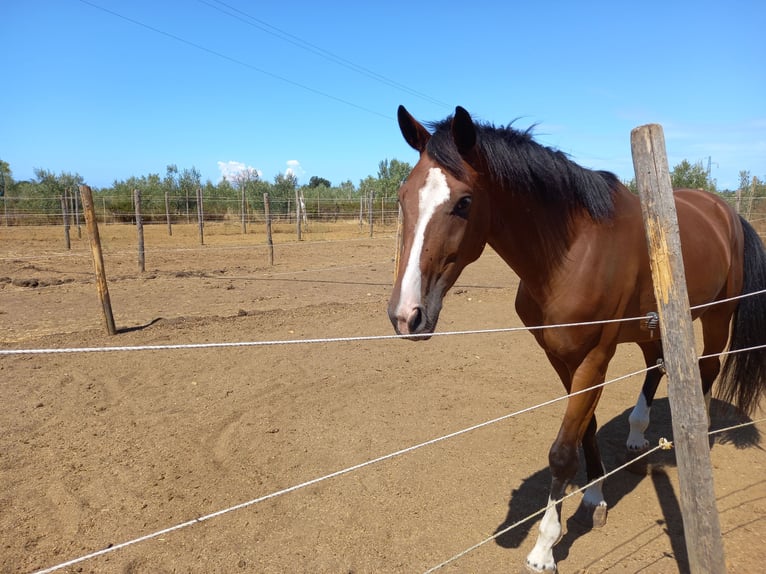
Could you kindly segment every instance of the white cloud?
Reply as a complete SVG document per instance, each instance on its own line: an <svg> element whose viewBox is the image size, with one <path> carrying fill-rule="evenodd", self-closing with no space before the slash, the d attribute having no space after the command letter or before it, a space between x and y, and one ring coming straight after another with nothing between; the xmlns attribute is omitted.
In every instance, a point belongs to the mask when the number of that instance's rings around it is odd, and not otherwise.
<svg viewBox="0 0 766 574"><path fill-rule="evenodd" d="M221 174L221 178L231 182L240 173L247 170L251 170L258 174L259 179L263 176L262 171L241 162L231 160L226 162L222 161L217 161L218 168Z"/></svg>

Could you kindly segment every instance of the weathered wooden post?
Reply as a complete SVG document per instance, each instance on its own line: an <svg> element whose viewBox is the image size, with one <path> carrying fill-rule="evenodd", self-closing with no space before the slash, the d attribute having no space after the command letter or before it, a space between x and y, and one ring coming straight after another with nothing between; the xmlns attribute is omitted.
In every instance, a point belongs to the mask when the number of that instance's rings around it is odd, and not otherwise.
<svg viewBox="0 0 766 574"><path fill-rule="evenodd" d="M274 265L274 252L272 234L272 226L270 210L269 193L263 193L264 205L264 212L266 224L266 231L267 243L269 254L269 264Z"/></svg>
<svg viewBox="0 0 766 574"><path fill-rule="evenodd" d="M668 392L679 475L681 509L691 573L725 573L724 552L716 504L708 440L708 421L698 365L682 256L677 216L668 166L662 127L656 123L634 128L631 134L633 160L650 254L655 296L658 306L665 367L669 381Z"/></svg>
<svg viewBox="0 0 766 574"><path fill-rule="evenodd" d="M139 272L145 272L145 262L144 239L143 226L141 210L141 193L139 189L134 189L135 216L138 240L138 256Z"/></svg>
<svg viewBox="0 0 766 574"><path fill-rule="evenodd" d="M302 216L302 206L299 193L297 186L295 190L296 204L296 226L297 240L300 241L302 240L301 220Z"/></svg>
<svg viewBox="0 0 766 574"><path fill-rule="evenodd" d="M204 216L202 198L202 192L201 187L197 187L197 201L198 223L198 229L200 244L204 246Z"/></svg>
<svg viewBox="0 0 766 574"><path fill-rule="evenodd" d="M70 215L70 221L76 226L78 239L82 238L81 228L79 214L79 207L77 199L77 194L71 189L67 187L66 193L68 200L70 203L69 213Z"/></svg>
<svg viewBox="0 0 766 574"><path fill-rule="evenodd" d="M385 199L382 195L380 199L381 227L385 228L386 223L385 214Z"/></svg>
<svg viewBox="0 0 766 574"><path fill-rule="evenodd" d="M246 186L242 185L241 192L241 226L242 234L246 234L246 200L245 187Z"/></svg>
<svg viewBox="0 0 766 574"><path fill-rule="evenodd" d="M368 200L368 206L369 228L369 237L371 238L373 237L374 215L374 193L371 188L370 193Z"/></svg>
<svg viewBox="0 0 766 574"><path fill-rule="evenodd" d="M97 223L91 188L86 185L80 185L80 190L86 222L86 226L89 234L95 269L97 288L102 307L102 311L107 331L110 335L116 334L116 330L112 310L104 266L103 257L99 233Z"/></svg>
<svg viewBox="0 0 766 574"><path fill-rule="evenodd" d="M359 207L359 230L361 234L363 230L363 213L364 199L364 195L362 191L360 190L359 196L360 200Z"/></svg>
<svg viewBox="0 0 766 574"><path fill-rule="evenodd" d="M169 198L168 191L164 193L165 206L166 216L168 235L172 237L172 228L170 212L169 207Z"/></svg>
<svg viewBox="0 0 766 574"><path fill-rule="evenodd" d="M62 195L60 198L61 207L62 211L65 242L65 248L69 251L71 247L70 236L70 228L68 211L67 200L66 195Z"/></svg>

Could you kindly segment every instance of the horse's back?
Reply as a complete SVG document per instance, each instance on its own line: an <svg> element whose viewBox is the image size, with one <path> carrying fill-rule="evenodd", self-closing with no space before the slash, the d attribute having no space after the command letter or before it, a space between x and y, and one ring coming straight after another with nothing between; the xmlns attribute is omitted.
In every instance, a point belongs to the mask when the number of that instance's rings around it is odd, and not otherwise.
<svg viewBox="0 0 766 574"><path fill-rule="evenodd" d="M691 304L696 305L739 294L742 284L743 231L739 217L733 209L720 197L701 190L680 189L675 191L675 197L687 285Z"/></svg>

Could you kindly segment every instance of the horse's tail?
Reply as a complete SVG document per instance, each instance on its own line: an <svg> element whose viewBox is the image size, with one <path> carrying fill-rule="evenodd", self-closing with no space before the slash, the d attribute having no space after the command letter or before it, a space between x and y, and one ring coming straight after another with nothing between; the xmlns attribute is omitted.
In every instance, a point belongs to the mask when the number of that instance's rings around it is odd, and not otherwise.
<svg viewBox="0 0 766 574"><path fill-rule="evenodd" d="M766 293L741 298L734 314L732 333L729 348L730 353L726 357L723 367L718 392L720 398L739 407L746 414L751 414L757 409L760 400L766 393L766 347L766 301ZM740 216L744 234L743 279L742 295L766 290L766 249L758 234L748 222ZM762 348L748 351L732 352L759 346Z"/></svg>

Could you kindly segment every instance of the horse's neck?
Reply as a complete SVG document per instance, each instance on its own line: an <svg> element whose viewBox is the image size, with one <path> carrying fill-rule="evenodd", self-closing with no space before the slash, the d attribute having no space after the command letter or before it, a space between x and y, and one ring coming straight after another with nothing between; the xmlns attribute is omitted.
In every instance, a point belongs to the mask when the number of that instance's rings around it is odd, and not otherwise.
<svg viewBox="0 0 766 574"><path fill-rule="evenodd" d="M488 243L514 271L530 290L543 296L548 290L550 283L554 280L561 263L565 260L571 244L562 242L560 249L552 254L550 244L546 245L543 234L553 232L550 228L551 220L548 213L540 206L505 205L495 211L491 232L488 237ZM592 224L588 215L574 216L571 222L571 238L585 227Z"/></svg>
<svg viewBox="0 0 766 574"><path fill-rule="evenodd" d="M486 241L527 285L543 285L547 283L557 263L547 252L540 233L546 233L544 214L540 213L544 208L540 206L518 204L514 202L504 202L494 207L491 229Z"/></svg>
<svg viewBox="0 0 766 574"><path fill-rule="evenodd" d="M510 199L493 206L493 219L487 242L515 272L524 283L527 290L536 294L537 299L542 300L550 293L551 287L567 281L566 274L574 267L590 267L606 245L611 241L630 236L632 243L640 248L644 245L641 239L635 240L637 232L642 237L641 210L639 200L625 188L614 190L614 220L610 223L597 223L584 211L574 215L569 222L568 240L557 255L551 256L550 248L547 253L540 234L550 232L552 225L549 211L541 205L520 205ZM601 242L602 249L596 253L587 246L597 241Z"/></svg>
<svg viewBox="0 0 766 574"><path fill-rule="evenodd" d="M516 274L531 290L543 292L547 290L547 286L551 281L552 271L550 265L543 264L543 258L534 258L535 249L527 243L527 248L531 251L525 255L520 254L524 244L508 241L508 235L497 239L491 239L488 243L493 249L513 270Z"/></svg>

